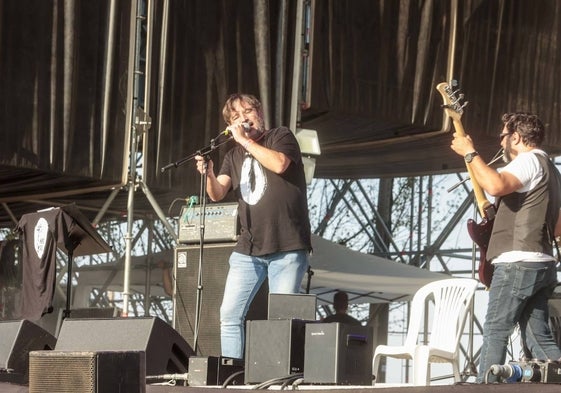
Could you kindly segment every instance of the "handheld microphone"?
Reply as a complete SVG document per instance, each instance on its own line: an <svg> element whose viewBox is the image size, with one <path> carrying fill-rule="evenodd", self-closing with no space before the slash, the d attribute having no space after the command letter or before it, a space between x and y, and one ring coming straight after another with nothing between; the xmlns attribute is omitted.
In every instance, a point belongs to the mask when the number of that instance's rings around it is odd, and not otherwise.
<svg viewBox="0 0 561 393"><path fill-rule="evenodd" d="M251 126L253 126L253 122L243 122L241 124L246 132L250 130ZM220 134L227 135L232 135L232 133L229 127L228 127Z"/></svg>

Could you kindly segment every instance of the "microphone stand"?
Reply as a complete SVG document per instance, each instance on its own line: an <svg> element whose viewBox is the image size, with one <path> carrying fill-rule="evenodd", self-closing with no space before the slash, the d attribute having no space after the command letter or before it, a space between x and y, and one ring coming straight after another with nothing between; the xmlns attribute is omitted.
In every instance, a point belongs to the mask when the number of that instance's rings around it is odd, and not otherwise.
<svg viewBox="0 0 561 393"><path fill-rule="evenodd" d="M205 228L206 210L206 202L205 193L207 181L207 177L208 155L204 155L204 162L203 166L204 170L201 176L199 199L200 203L199 208L200 213L199 218L200 223L199 230L200 241L199 242L199 256L198 267L197 286L196 293L195 314L193 342L193 349L197 355L199 353L198 344L198 340L200 321L200 317L202 306L203 278L203 260Z"/></svg>
<svg viewBox="0 0 561 393"><path fill-rule="evenodd" d="M233 138L231 137L217 144L216 141L220 135L210 140L210 145L200 149L193 153L173 163L171 163L161 168L162 173L172 168L176 168L183 165L193 159L198 155L204 156L204 162L203 171L201 174L201 178L199 196L200 205L199 206L200 215L199 217L200 231L198 271L195 310L195 318L193 332L193 349L196 354L199 354L198 341L199 330L202 305L203 283L203 264L204 242L205 230L206 208L206 200L205 195L208 175L207 174L207 166L210 158L209 154Z"/></svg>
<svg viewBox="0 0 561 393"><path fill-rule="evenodd" d="M309 294L310 292L311 282L313 274L314 276L314 272L311 267L312 266L308 266L307 273L307 281L306 290L306 294Z"/></svg>
<svg viewBox="0 0 561 393"><path fill-rule="evenodd" d="M217 144L216 145L216 140L222 135L221 133L218 137L211 139L209 146L204 147L189 155L177 161L168 164L161 168L161 172L163 173L172 168L176 168L185 164L196 157L197 155L206 156L208 155L219 147L230 141L233 137L232 135L227 139Z"/></svg>

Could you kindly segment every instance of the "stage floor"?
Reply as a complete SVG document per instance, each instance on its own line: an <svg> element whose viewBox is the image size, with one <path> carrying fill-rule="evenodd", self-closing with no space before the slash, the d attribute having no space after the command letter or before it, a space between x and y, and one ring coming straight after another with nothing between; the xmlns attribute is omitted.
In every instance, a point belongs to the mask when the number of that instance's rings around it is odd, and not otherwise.
<svg viewBox="0 0 561 393"><path fill-rule="evenodd" d="M556 384L515 383L517 384L467 384L443 385L424 387L385 385L382 384L373 386L345 386L341 385L337 386L317 385L300 385L297 390L310 390L316 393L374 393L444 393L450 392L461 393L481 393L485 392L516 393L559 393L561 390L561 384ZM208 393L209 387L174 387L147 385L147 393ZM220 390L236 390L236 392L243 393L256 392L249 384L246 388L240 386L223 389L219 387L214 387ZM272 386L267 390L278 390L280 386ZM290 387L285 390L291 390Z"/></svg>
<svg viewBox="0 0 561 393"><path fill-rule="evenodd" d="M315 393L369 393L376 392L381 393L385 392L390 393L445 393L449 392L458 393L481 393L485 392L510 393L559 393L561 390L561 384L527 383L504 384L466 384L444 385L422 387L387 385L382 384L373 386L313 385L299 385L297 390L311 390ZM196 387L178 386L146 385L146 393L211 393L209 390L226 392L234 390L238 393L244 393L255 392L254 385L235 386L224 388L217 386ZM0 393L28 393L30 389L26 386L18 385L7 383L0 383ZM271 386L268 390L279 390L281 386ZM286 390L293 390L289 386ZM66 388L65 392L72 391Z"/></svg>

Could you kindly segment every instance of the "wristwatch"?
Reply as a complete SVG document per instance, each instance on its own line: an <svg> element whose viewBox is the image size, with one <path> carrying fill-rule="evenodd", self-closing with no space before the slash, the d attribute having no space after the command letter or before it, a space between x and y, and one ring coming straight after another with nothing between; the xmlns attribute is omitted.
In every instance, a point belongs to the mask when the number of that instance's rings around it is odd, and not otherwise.
<svg viewBox="0 0 561 393"><path fill-rule="evenodd" d="M471 163L474 158L475 157L479 155L480 154L476 151L469 153L464 156L464 159L466 163Z"/></svg>

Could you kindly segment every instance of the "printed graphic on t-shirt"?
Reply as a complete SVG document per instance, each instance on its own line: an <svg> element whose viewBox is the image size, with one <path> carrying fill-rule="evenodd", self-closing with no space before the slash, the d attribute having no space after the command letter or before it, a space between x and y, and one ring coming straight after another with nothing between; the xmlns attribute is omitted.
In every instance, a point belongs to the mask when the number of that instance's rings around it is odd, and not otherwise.
<svg viewBox="0 0 561 393"><path fill-rule="evenodd" d="M41 217L38 221L34 229L34 248L38 258L42 259L46 243L48 231L48 223L45 218Z"/></svg>
<svg viewBox="0 0 561 393"><path fill-rule="evenodd" d="M241 173L240 186L241 196L246 203L250 205L255 205L263 196L267 188L267 179L264 171L260 163L251 156L246 156L243 163Z"/></svg>

